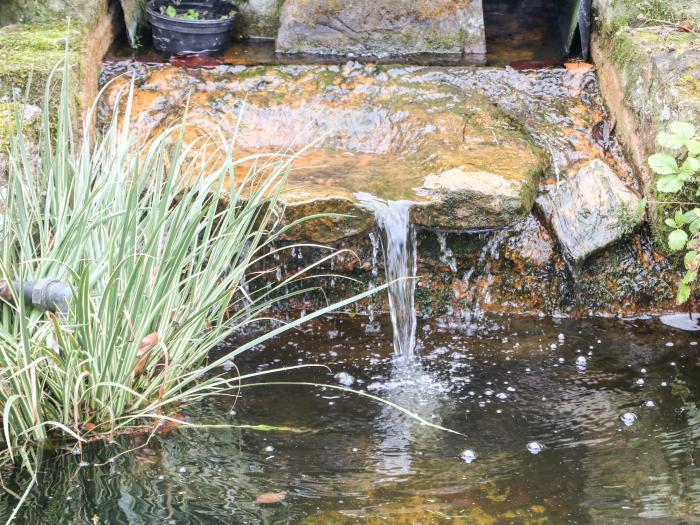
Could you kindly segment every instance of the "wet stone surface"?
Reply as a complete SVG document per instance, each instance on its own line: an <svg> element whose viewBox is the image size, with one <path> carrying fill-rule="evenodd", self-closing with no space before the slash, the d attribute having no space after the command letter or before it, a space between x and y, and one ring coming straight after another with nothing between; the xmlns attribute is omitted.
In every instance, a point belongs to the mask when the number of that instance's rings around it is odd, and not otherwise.
<svg viewBox="0 0 700 525"><path fill-rule="evenodd" d="M637 209L642 199L628 188L606 164L599 160L593 160L581 168L576 175L570 177L552 191L544 194L537 199L537 205L556 235L565 255L574 265L579 266L591 255L627 235L643 221L643 214Z"/></svg>
<svg viewBox="0 0 700 525"><path fill-rule="evenodd" d="M383 199L416 201L415 223L436 227L461 228L503 227L530 212L547 155L530 134L522 130L507 112L496 107L485 89L463 84L477 74L473 70L362 65L350 62L344 66L297 66L267 67L219 66L212 69L181 69L170 66L133 63L113 64L106 77L125 70L136 75L138 88L134 100L134 123L145 138L184 116L184 99L189 96L189 121L204 132L219 129L231 135L236 127L240 155L301 150L289 179L289 189L284 196L289 220L310 212L354 211L355 217L342 225L307 224L295 237L324 243L367 231L371 223L357 203L356 192L367 192ZM117 94L129 80L127 75L110 84L106 99L109 105L115 104Z"/></svg>
<svg viewBox="0 0 700 525"><path fill-rule="evenodd" d="M486 49L482 0L357 0L353 2L339 2L335 0L287 0L281 8L280 27L276 41L277 52L353 55L394 55L418 53L435 53L485 55Z"/></svg>
<svg viewBox="0 0 700 525"><path fill-rule="evenodd" d="M592 127L606 117L592 72L573 74L563 69L525 72L506 69L364 65L350 62L342 66L301 66L249 67L224 64L210 69L180 68L128 60L106 63L103 81L123 72L128 74L112 83L107 95L107 106L114 105L116 94L133 74L136 81L134 122L145 138L183 116L184 101L189 93L190 121L207 130L218 124L225 133L232 133L240 116L239 146L241 155L263 152L298 151L312 143L295 161L286 198L290 219L310 211L351 213L352 219L319 222L318 232L310 222L295 237L327 243L369 231L373 220L358 206L354 194L360 190L384 199L416 201L411 221L425 227L451 229L503 228L529 213L543 172L546 178L564 178L595 157L606 159L627 182L634 181L615 142L604 149L591 135Z"/></svg>
<svg viewBox="0 0 700 525"><path fill-rule="evenodd" d="M302 369L268 376L270 380L304 381L344 387L352 376L352 387L406 407L429 421L465 434L450 434L431 428L371 399L326 387L279 385L242 389L239 394L192 405L181 415L193 424L217 424L218 428L177 428L163 435L122 438L115 443L86 445L82 456L63 451L44 454L38 483L15 521L35 525L89 523L94 516L111 525L144 523L205 524L443 524L533 525L540 524L623 525L664 525L692 523L700 512L700 471L695 437L700 431L698 356L698 335L669 328L654 320L515 318L497 316L451 329L439 321L419 324L419 354L408 364L393 358L390 326L386 318L322 318L235 360L240 373L263 372L286 365L323 364L331 367ZM3 471L3 482L18 492L25 480ZM7 519L14 503L10 497L0 500L0 518ZM284 429L262 431L221 425L270 425ZM237 369L220 371L235 378Z"/></svg>

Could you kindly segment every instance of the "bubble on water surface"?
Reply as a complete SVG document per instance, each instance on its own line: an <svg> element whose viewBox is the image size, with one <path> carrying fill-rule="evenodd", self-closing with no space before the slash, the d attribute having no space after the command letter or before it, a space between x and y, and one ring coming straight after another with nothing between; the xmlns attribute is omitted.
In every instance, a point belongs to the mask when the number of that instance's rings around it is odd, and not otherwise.
<svg viewBox="0 0 700 525"><path fill-rule="evenodd" d="M347 386L352 386L355 382L355 378L350 374L346 372L338 372L334 377L335 380L342 385Z"/></svg>
<svg viewBox="0 0 700 525"><path fill-rule="evenodd" d="M500 392L496 394L496 396L498 399L505 400L508 398L507 394L503 392Z"/></svg>
<svg viewBox="0 0 700 525"><path fill-rule="evenodd" d="M534 441L527 444L527 449L531 454L536 455L540 453L542 451L543 447L539 442Z"/></svg>
<svg viewBox="0 0 700 525"><path fill-rule="evenodd" d="M625 426L630 426L637 422L637 418L636 414L630 412L626 412L620 416L620 420L622 421Z"/></svg>
<svg viewBox="0 0 700 525"><path fill-rule="evenodd" d="M634 382L638 385L641 386L645 384L645 380L643 378L639 378Z"/></svg>
<svg viewBox="0 0 700 525"><path fill-rule="evenodd" d="M578 356L575 362L576 366L579 370L583 370L586 369L587 365L587 359L583 356Z"/></svg>
<svg viewBox="0 0 700 525"><path fill-rule="evenodd" d="M466 449L468 450L463 451L461 455L460 456L462 460L466 463L472 463L477 457L476 453L472 450L470 449Z"/></svg>
<svg viewBox="0 0 700 525"><path fill-rule="evenodd" d="M651 400L649 400L645 402L644 406L648 408L655 408L656 406L655 402Z"/></svg>

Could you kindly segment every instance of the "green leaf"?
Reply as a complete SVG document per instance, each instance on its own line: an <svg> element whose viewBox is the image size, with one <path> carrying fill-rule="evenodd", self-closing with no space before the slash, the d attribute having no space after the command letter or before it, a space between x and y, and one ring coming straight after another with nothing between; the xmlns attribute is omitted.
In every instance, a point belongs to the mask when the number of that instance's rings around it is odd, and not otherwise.
<svg viewBox="0 0 700 525"><path fill-rule="evenodd" d="M675 223L677 226L677 228L681 228L685 223L684 217L684 213L679 209L674 213L674 219Z"/></svg>
<svg viewBox="0 0 700 525"><path fill-rule="evenodd" d="M682 281L683 284L689 284L697 280L697 271L688 271L683 278Z"/></svg>
<svg viewBox="0 0 700 525"><path fill-rule="evenodd" d="M688 269L690 269L690 265L696 260L698 256L698 252L692 250L688 252L687 252L684 257L684 266Z"/></svg>
<svg viewBox="0 0 700 525"><path fill-rule="evenodd" d="M677 175L673 174L674 175L666 175L659 178L656 182L656 189L661 192L668 193L676 193L680 191L684 185L684 180Z"/></svg>
<svg viewBox="0 0 700 525"><path fill-rule="evenodd" d="M676 228L677 228L676 222L671 218L666 218L664 221L665 224L670 227L675 229Z"/></svg>
<svg viewBox="0 0 700 525"><path fill-rule="evenodd" d="M695 136L696 132L695 128L692 124L684 122L672 122L669 127L670 132L677 136L681 137L685 140L691 139Z"/></svg>
<svg viewBox="0 0 700 525"><path fill-rule="evenodd" d="M676 229L669 234L668 239L668 244L670 249L674 251L680 250L684 248L688 239L688 235L684 230L680 229Z"/></svg>
<svg viewBox="0 0 700 525"><path fill-rule="evenodd" d="M662 153L657 153L650 156L648 160L648 164L654 172L660 175L668 175L675 174L679 171L675 157L673 155Z"/></svg>
<svg viewBox="0 0 700 525"><path fill-rule="evenodd" d="M689 224L693 222L694 220L698 218L697 210L698 209L694 208L682 214L684 224Z"/></svg>
<svg viewBox="0 0 700 525"><path fill-rule="evenodd" d="M700 171L700 160L694 157L688 156L681 166L681 172L688 172L692 175Z"/></svg>
<svg viewBox="0 0 700 525"><path fill-rule="evenodd" d="M691 289L688 284L681 283L678 288L676 299L676 304L682 304L686 302L689 298Z"/></svg>
<svg viewBox="0 0 700 525"><path fill-rule="evenodd" d="M688 151L689 154L693 156L700 156L700 141L696 140L689 140L685 142L685 146L687 147Z"/></svg>
<svg viewBox="0 0 700 525"><path fill-rule="evenodd" d="M663 131L657 135L657 141L659 145L663 148L672 149L679 149L684 145L685 141L681 138L674 134Z"/></svg>
<svg viewBox="0 0 700 525"><path fill-rule="evenodd" d="M689 229L692 235L693 234L697 234L700 230L700 219L696 219L690 223Z"/></svg>

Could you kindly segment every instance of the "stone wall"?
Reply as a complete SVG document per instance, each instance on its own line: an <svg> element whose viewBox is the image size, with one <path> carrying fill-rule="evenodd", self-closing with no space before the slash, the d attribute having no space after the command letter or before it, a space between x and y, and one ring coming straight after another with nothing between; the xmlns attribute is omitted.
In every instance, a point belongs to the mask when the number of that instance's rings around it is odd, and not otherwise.
<svg viewBox="0 0 700 525"><path fill-rule="evenodd" d="M646 165L646 158L655 151L655 135L676 120L700 124L700 39L696 36L700 23L700 3L695 0L595 0L596 29L592 44L592 55L597 67L601 88L608 106L616 122L616 131L642 181L651 190L650 211L652 227L657 239L664 239L666 232L662 222L666 212L663 207L654 205L652 175Z"/></svg>

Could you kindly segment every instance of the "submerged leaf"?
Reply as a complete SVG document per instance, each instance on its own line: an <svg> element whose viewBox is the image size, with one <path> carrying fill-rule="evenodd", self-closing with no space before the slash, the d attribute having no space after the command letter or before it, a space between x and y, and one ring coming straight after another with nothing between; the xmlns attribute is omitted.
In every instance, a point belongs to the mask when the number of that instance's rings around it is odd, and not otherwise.
<svg viewBox="0 0 700 525"><path fill-rule="evenodd" d="M265 493L260 495L256 498L256 502L260 504L278 504L286 499L287 493L285 492L278 492L274 493Z"/></svg>

